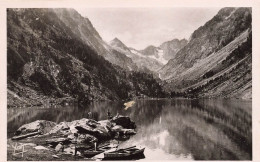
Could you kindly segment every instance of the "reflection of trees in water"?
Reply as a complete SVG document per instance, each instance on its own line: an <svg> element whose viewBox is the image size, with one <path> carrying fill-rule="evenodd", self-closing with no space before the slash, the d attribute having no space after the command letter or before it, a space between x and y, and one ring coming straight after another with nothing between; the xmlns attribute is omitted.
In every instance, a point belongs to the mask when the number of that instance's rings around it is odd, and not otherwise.
<svg viewBox="0 0 260 162"><path fill-rule="evenodd" d="M218 136L213 139L209 138L212 134L207 135L206 138L204 136L204 140L213 142L216 146L213 150L217 150L221 147L223 151L226 149L225 153L231 156L237 156L237 158L249 159L252 158L252 139L251 127L252 129L251 120L251 115L248 114L248 110L246 108L250 109L250 105L246 102L238 104L234 104L235 106L233 109L232 105L233 105L231 100L191 100L192 109L189 109L188 114L196 116L204 122L205 122L205 127L212 127L219 132L215 132ZM196 131L203 135L202 131ZM217 157L217 153L213 155L216 155L213 157ZM188 142L189 146L192 142ZM229 147L227 143L231 143ZM228 137L228 140L223 139ZM218 138L221 140L214 140ZM183 142L189 141L187 139ZM224 152L222 155L224 158Z"/></svg>
<svg viewBox="0 0 260 162"><path fill-rule="evenodd" d="M124 110L123 102L98 102L82 107L72 106L55 109L26 109L16 110L12 112L8 110L8 133L14 131L23 124L41 119L55 121L55 122L70 121L88 117L88 113L91 112L94 119L99 120L107 119L107 109L114 115L118 114L127 115L136 122L138 131L136 135L132 137L126 143L130 144L139 143L151 148L164 150L164 152L177 155L184 154L191 154L197 159L249 159L252 157L251 108L251 104L247 102L234 101L230 100L199 100L177 99L175 100L138 100L131 108Z"/></svg>
<svg viewBox="0 0 260 162"><path fill-rule="evenodd" d="M222 129L226 135L236 142L239 142L239 140L243 140L243 145L241 145L242 148L247 149L251 148L250 145L252 145L252 130L251 132L252 123L251 114L248 114L248 112L246 108L250 109L251 108L246 105L248 103L240 103L240 107L236 104L235 108L232 107L232 102L225 100L216 100L212 103L207 100L202 104L197 102L198 104L197 106L202 112L207 113L207 116L204 116L205 119L213 125Z"/></svg>
<svg viewBox="0 0 260 162"><path fill-rule="evenodd" d="M123 102L111 102L107 101L94 103L88 106L88 110L92 112L92 114L94 114L96 120L100 120L107 119L107 111L109 110L114 117L118 112L121 115L126 115L128 116L134 121L138 124L146 124L152 123L156 116L159 116L162 109L165 101L160 101L152 100L146 101L148 100L138 100L132 107L126 110L123 108L125 107Z"/></svg>
<svg viewBox="0 0 260 162"><path fill-rule="evenodd" d="M89 105L84 109L86 109L93 114L93 118L96 120L103 120L107 119L107 112L108 110L111 114L111 115L115 116L117 113L121 114L123 113L118 113L123 111L123 102L117 102L107 101L103 101L101 102L95 102Z"/></svg>
<svg viewBox="0 0 260 162"><path fill-rule="evenodd" d="M165 101L159 110L161 111L151 111L150 115L151 121L143 123L141 123L141 128L137 135L133 136L130 143L139 143L154 149L159 148L164 150L165 152L179 155L181 153L187 154L188 153L192 153L195 159L248 159L252 158L252 151L250 148L252 147L251 138L251 118L245 118L249 113L243 108L245 105L241 104L240 107L236 107L237 111L232 108L232 102L224 100L225 101L205 100L184 100ZM152 104L147 104L144 106L148 109L152 107L156 110L158 107L153 101ZM157 139L161 138L164 138L168 142L161 146ZM158 134L165 131L170 133L167 136L163 137L158 137ZM161 125L159 124L158 114L162 119ZM178 143L179 147L173 147ZM146 110L141 110L141 112L146 112Z"/></svg>
<svg viewBox="0 0 260 162"><path fill-rule="evenodd" d="M230 150L224 146L211 140L210 138L205 138L205 136L202 136L192 128L186 126L184 130L179 132L178 137L178 138L182 144L186 149L190 150L195 160L206 160L204 159L213 160L223 160L221 159L230 160L236 160L239 158L231 151L235 151L234 150Z"/></svg>
<svg viewBox="0 0 260 162"><path fill-rule="evenodd" d="M147 125L151 123L159 117L163 108L164 103L165 105L164 101L150 100L148 102L145 100L138 100L134 106L133 107L128 109L129 110L130 118L132 118L137 124L138 125Z"/></svg>
<svg viewBox="0 0 260 162"><path fill-rule="evenodd" d="M38 120L47 120L59 123L59 122L66 121L70 121L86 117L87 111L83 111L78 109L78 107L73 105L70 105L65 107L49 108L34 108L14 109L15 110L8 109L8 120L8 137L12 136L12 135L21 125L32 122Z"/></svg>

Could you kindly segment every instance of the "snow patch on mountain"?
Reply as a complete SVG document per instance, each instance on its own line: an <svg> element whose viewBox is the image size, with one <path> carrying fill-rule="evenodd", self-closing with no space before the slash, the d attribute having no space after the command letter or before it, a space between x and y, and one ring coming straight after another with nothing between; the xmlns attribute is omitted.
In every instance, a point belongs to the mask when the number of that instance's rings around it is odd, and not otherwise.
<svg viewBox="0 0 260 162"><path fill-rule="evenodd" d="M155 55L147 56L154 59L165 65L166 65L168 61L165 59L164 60L163 54L164 56L164 51L160 49L156 50L158 51L157 55L159 56L157 58Z"/></svg>
<svg viewBox="0 0 260 162"><path fill-rule="evenodd" d="M159 62L164 65L167 64L168 61L163 58L164 53L163 50L157 50L158 54L157 52L157 56L153 55L146 56L136 50L132 49L130 49L131 53L143 58L150 58L155 60Z"/></svg>
<svg viewBox="0 0 260 162"><path fill-rule="evenodd" d="M141 53L135 50L131 49L131 51L130 49L131 53L141 57L145 58L148 57L141 54Z"/></svg>

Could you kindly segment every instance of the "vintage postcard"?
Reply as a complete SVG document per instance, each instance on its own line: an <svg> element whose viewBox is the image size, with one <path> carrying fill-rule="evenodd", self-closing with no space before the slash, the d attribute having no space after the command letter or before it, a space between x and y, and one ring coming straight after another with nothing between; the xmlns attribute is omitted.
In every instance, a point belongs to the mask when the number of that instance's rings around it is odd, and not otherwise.
<svg viewBox="0 0 260 162"><path fill-rule="evenodd" d="M112 1L28 1L2 2L1 13L2 22L1 41L3 69L1 86L2 112L2 161L90 161L108 160L133 161L160 161L164 160L175 161L207 160L212 161L259 161L259 111L257 107L259 94L257 90L259 81L257 69L260 63L257 51L259 37L258 24L259 2L229 1L223 3L200 1Z"/></svg>

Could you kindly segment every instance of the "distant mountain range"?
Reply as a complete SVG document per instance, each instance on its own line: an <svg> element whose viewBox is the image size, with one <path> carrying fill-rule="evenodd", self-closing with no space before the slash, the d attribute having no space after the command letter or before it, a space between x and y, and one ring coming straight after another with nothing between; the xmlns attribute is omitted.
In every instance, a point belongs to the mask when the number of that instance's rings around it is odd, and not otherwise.
<svg viewBox="0 0 260 162"><path fill-rule="evenodd" d="M163 67L170 59L174 58L176 53L187 44L187 40L183 39L181 40L175 39L171 41L165 42L160 45L160 47L156 47L152 45L151 45L147 47L143 50L137 50L131 47L127 47L122 41L117 38L115 38L109 43L114 49L124 54L132 59L133 61L138 67L141 70L147 69L156 74L158 74L157 71Z"/></svg>
<svg viewBox="0 0 260 162"><path fill-rule="evenodd" d="M210 20L193 32L189 40L181 40L175 39L163 43L158 47L151 45L142 50L137 50L126 45L116 37L107 44L101 37L88 19L81 16L75 9L7 9L7 44L8 106L31 105L38 105L48 102L57 102L57 99L70 98L85 102L93 100L117 100L128 99L138 96L165 97L165 91L173 97L177 96L192 97L206 97L237 98L250 99L252 95L252 12L251 8L223 8Z"/></svg>
<svg viewBox="0 0 260 162"><path fill-rule="evenodd" d="M173 39L173 40L162 43L159 47L154 47L156 46L151 45L140 51L139 52L146 56L148 56L157 60L163 64L165 65L169 60L174 58L177 52L181 49L186 45L188 41L185 39L180 40L176 39Z"/></svg>
<svg viewBox="0 0 260 162"><path fill-rule="evenodd" d="M137 66L140 71L143 71L151 73L155 72L156 73L159 69L163 67L163 63L162 63L159 61L157 59L146 56L139 52L139 51L132 48L128 48L124 43L117 38L115 38L109 43L114 49L115 50L119 52L132 59L133 61Z"/></svg>

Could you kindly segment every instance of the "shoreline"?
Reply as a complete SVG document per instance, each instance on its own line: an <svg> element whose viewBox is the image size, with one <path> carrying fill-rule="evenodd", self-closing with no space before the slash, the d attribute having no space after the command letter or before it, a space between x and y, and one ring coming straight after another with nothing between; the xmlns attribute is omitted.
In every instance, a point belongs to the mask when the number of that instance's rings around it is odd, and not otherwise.
<svg viewBox="0 0 260 162"><path fill-rule="evenodd" d="M203 99L210 100L233 100L248 101L248 102L252 101L252 98L239 98L233 97L229 98L221 97L201 97L197 98L195 97L191 98L187 97L180 97L158 98L150 97L146 97L144 98L135 98L123 100L114 100L116 101L111 100L94 100L88 103L89 104L96 102L106 102L104 101L110 102L114 102L118 101L119 102L124 102L124 103L137 100L156 100L173 99L184 99L197 100L195 99L201 100L205 100ZM62 101L51 104L44 104L26 105L19 105L11 106L7 104L7 109L18 108L38 107L40 108L55 107L72 105L78 104L76 105L81 105L81 103L76 102L74 98L73 101L74 102L64 102L66 101L61 99L64 99L62 98L57 98L59 99L52 98L52 100L61 100Z"/></svg>
<svg viewBox="0 0 260 162"><path fill-rule="evenodd" d="M125 139L128 140L131 136L136 134L135 130L136 126L134 122L130 118L126 116L117 115L106 120L94 121L96 120L83 118L82 119L69 122L63 122L57 123L49 121L43 120L37 120L33 122L23 125L15 132L15 136L7 139L7 160L39 160L43 159L48 160L81 160L86 159L95 160L91 157L87 158L82 155L82 149L90 148L94 149L96 147L98 148L105 144L108 145L119 146L117 140L123 136L130 137ZM21 151L22 146L25 151L23 156L19 154L17 155L14 154L14 149L19 148L17 149ZM80 150L76 151L79 146ZM78 154L75 156L76 152Z"/></svg>

